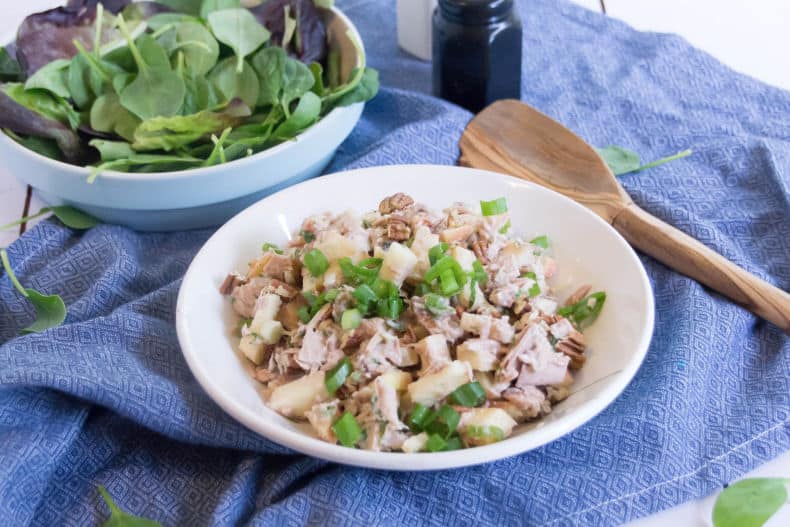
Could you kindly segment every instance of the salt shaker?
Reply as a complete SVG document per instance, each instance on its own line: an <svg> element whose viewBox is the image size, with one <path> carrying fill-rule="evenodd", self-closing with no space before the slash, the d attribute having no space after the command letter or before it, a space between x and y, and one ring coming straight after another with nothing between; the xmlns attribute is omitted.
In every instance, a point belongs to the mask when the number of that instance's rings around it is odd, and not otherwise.
<svg viewBox="0 0 790 527"><path fill-rule="evenodd" d="M476 113L495 100L507 98L520 98L522 33L521 22L512 0L438 0L438 7L433 14L433 93L438 96Z"/></svg>
<svg viewBox="0 0 790 527"><path fill-rule="evenodd" d="M431 48L432 16L437 4L437 0L397 0L396 7L396 15L398 43L403 50L425 61L431 60L432 53Z"/></svg>

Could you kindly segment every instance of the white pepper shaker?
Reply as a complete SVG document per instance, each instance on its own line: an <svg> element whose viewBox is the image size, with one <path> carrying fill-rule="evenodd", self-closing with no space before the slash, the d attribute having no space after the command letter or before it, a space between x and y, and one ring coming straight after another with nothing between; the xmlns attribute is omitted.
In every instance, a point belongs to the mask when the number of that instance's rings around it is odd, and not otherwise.
<svg viewBox="0 0 790 527"><path fill-rule="evenodd" d="M432 56L432 16L437 4L437 0L397 0L396 7L398 44L400 48L422 60L430 61Z"/></svg>

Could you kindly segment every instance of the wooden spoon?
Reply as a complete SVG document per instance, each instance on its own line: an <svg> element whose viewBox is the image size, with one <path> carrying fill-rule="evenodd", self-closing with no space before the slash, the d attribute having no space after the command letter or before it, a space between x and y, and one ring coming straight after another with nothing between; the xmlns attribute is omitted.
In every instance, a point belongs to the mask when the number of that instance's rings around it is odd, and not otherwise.
<svg viewBox="0 0 790 527"><path fill-rule="evenodd" d="M751 312L771 322L790 335L790 295L749 273L691 237L646 212L635 204L594 149L565 127L529 106L516 100L500 100L487 107L470 122L460 141L461 157L459 161L462 165L506 173L534 182L563 194L588 207L609 223L634 246L679 272L717 291Z"/></svg>

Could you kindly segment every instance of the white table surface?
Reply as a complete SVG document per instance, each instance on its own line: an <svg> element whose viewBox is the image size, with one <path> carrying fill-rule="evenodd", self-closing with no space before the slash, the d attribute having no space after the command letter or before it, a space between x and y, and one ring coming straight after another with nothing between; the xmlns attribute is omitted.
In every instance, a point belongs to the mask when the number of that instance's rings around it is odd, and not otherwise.
<svg viewBox="0 0 790 527"><path fill-rule="evenodd" d="M600 12L604 3L607 15L620 19L640 30L677 33L696 46L708 52L734 69L779 87L790 89L790 69L787 65L787 52L790 48L790 1L782 0L652 0L572 0L585 7ZM686 527L709 526L712 507L715 500L715 494L706 498L691 502L631 523L629 527L662 527L673 525ZM25 205L26 187L17 181L4 167L0 166L0 226L21 217ZM3 2L3 16L0 20L0 34L11 34L26 14L62 4L60 0L27 0L23 2ZM750 476L767 476L790 477L790 452L755 470ZM766 524L770 527L790 526L790 505L786 507ZM18 236L18 230L0 231L0 247L7 245ZM45 205L33 192L29 213L35 212Z"/></svg>

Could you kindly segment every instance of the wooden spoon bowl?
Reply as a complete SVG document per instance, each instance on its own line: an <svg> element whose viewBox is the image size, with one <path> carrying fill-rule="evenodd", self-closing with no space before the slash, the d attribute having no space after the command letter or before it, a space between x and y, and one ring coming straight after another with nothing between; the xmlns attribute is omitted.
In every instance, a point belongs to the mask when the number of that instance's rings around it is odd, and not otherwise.
<svg viewBox="0 0 790 527"><path fill-rule="evenodd" d="M588 207L613 226L632 245L668 266L722 294L751 312L774 324L790 335L790 295L744 270L693 238L653 216L634 204L606 164L593 148L567 128L531 107L517 100L500 100L484 109L470 122L460 140L461 155L459 163L467 166L507 173L552 189Z"/></svg>

